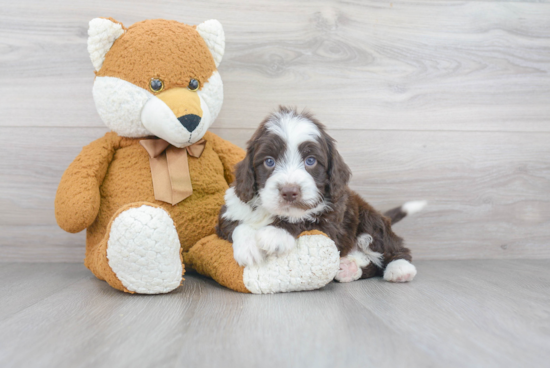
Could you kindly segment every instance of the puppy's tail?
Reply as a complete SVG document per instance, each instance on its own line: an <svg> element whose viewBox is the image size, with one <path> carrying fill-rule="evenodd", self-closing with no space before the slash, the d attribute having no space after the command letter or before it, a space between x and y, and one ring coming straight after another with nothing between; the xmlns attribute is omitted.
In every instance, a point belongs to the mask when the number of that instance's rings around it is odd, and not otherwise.
<svg viewBox="0 0 550 368"><path fill-rule="evenodd" d="M410 201L403 204L402 206L391 209L385 212L384 216L391 218L392 224L394 224L398 222L405 217L409 216L421 211L427 204L427 201Z"/></svg>

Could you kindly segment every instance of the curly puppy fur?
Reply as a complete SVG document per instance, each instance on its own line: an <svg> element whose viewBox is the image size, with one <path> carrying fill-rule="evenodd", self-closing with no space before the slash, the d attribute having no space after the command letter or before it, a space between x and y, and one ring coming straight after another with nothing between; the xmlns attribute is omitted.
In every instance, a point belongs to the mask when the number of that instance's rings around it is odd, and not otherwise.
<svg viewBox="0 0 550 368"><path fill-rule="evenodd" d="M267 254L286 252L294 247L294 240L302 231L320 230L334 240L340 252L342 269L336 279L344 282L381 275L388 281L402 282L412 280L416 272L412 264L410 250L403 245L403 240L392 231L391 224L412 213L410 204L387 211L388 218L381 214L348 187L351 172L336 148L335 140L327 134L324 126L309 113L299 113L293 109L280 107L278 111L267 117L261 124L248 143L246 158L236 166L236 180L225 196L226 204L221 208L217 230L218 236L233 243L235 257L241 266L261 262ZM391 272L383 273L387 269L391 268Z"/></svg>

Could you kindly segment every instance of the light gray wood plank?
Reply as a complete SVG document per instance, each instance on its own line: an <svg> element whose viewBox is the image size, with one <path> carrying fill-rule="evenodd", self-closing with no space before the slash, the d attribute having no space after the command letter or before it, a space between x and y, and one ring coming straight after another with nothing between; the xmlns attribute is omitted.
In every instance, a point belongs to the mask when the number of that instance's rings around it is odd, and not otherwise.
<svg viewBox="0 0 550 368"><path fill-rule="evenodd" d="M0 56L0 94L3 110L0 126L57 126L98 127L102 125L95 110L91 94L93 72L86 50L87 24L90 19L100 16L112 16L128 25L147 18L166 18L196 24L206 19L217 18L224 24L227 38L227 51L219 70L225 83L225 103L216 127L247 128L256 126L266 113L281 103L312 108L331 128L348 129L550 131L548 120L550 116L550 4L530 2L502 2L406 1L395 3L381 3L374 1L263 1L251 0L235 2L172 1L154 2L144 1L102 0L89 4L61 1L53 3L34 0L5 2L0 19L0 38L2 45Z"/></svg>
<svg viewBox="0 0 550 368"><path fill-rule="evenodd" d="M85 231L76 234L72 234L65 232L56 225L47 225L37 226L31 224L19 226L0 225L0 262L83 262L85 255Z"/></svg>
<svg viewBox="0 0 550 368"><path fill-rule="evenodd" d="M45 267L41 264L25 263L1 263L0 268L0 321L33 305L78 281L84 278L90 278L90 272L84 268L82 264L76 263L58 263Z"/></svg>
<svg viewBox="0 0 550 368"><path fill-rule="evenodd" d="M267 366L281 366L291 357L299 363L326 367L339 361L348 362L354 355L348 356L344 344L359 340L360 333L366 330L379 330L385 328L380 321L365 318L361 324L341 325L347 320L342 310L335 310L335 300L316 311L305 307L320 304L328 293L313 292L286 296L286 307L280 304L275 296L258 297L234 293L203 279L190 276L182 289L165 296L129 296L116 291L99 281L82 280L45 300L42 305L21 312L2 325L0 339L5 363L30 366L48 366L61 364L67 366L131 366L137 364L144 366L188 365L199 366L219 365L223 356L223 366L252 366L268 358ZM376 342L379 347L398 348L399 339L383 339L370 335L368 342ZM72 347L61 363L51 345L54 340L57 346ZM24 340L33 345L34 356L20 355L18 345ZM41 322L46 314L58 323L55 327L50 323L22 322L29 317ZM292 327L298 324L305 327L300 335L292 334ZM343 336L339 343L335 344L331 342L336 330ZM377 352L376 360L396 360ZM286 319L289 328L272 329ZM423 356L409 349L407 356ZM283 346L273 344L278 340L286 341ZM142 345L146 339L148 347L144 352ZM57 310L51 316L51 308L54 304ZM288 346L294 346L293 352L288 353ZM319 347L326 350L319 355ZM205 325L205 319L213 323ZM11 342L4 338L9 335Z"/></svg>
<svg viewBox="0 0 550 368"><path fill-rule="evenodd" d="M330 130L339 143L339 149L354 173L350 186L377 208L384 210L410 200L426 199L430 204L423 212L396 225L395 230L404 237L417 259L520 258L550 257L550 160L550 134L544 133L382 131L354 131ZM5 210L0 213L0 261L81 261L83 256L84 234L70 235L57 228L53 212L53 201L59 180L64 170L84 145L105 133L106 128L0 128L0 206ZM253 132L249 129L212 129L215 133L243 147Z"/></svg>
<svg viewBox="0 0 550 368"><path fill-rule="evenodd" d="M425 261L417 263L419 273L416 280L408 284L391 284L378 279L364 280L348 284L332 283L319 291L259 296L240 294L223 288L212 281L198 276L187 276L182 287L168 295L145 296L129 295L113 290L105 283L92 278L81 278L0 322L0 364L4 367L87 367L174 366L213 367L279 367L283 366L348 367L442 366L449 367L497 367L544 366L550 357L550 325L546 317L550 311L550 276L548 260ZM39 264L41 272L36 274L14 270L12 288L31 283L40 275L63 270L56 264ZM67 278L75 277L65 268Z"/></svg>
<svg viewBox="0 0 550 368"><path fill-rule="evenodd" d="M414 343L435 358L438 366L488 367L529 366L545 365L550 356L549 323L545 316L550 312L550 285L546 262L510 260L504 261L482 260L463 261L421 262L418 265L419 275L411 284L389 286L378 279L379 290L366 293L363 285L359 283L345 284L344 288L361 304L383 320L394 333L411 337Z"/></svg>

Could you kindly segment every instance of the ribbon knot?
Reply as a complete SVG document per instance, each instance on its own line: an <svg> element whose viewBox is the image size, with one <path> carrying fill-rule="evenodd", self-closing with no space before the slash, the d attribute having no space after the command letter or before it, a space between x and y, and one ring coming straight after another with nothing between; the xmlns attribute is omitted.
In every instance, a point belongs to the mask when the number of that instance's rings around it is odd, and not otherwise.
<svg viewBox="0 0 550 368"><path fill-rule="evenodd" d="M189 170L188 155L195 158L199 158L202 154L207 142L203 139L190 146L182 148L177 148L166 141L161 139L144 139L139 142L149 154L149 158L154 190L155 199L175 205L193 194L193 192Z"/></svg>

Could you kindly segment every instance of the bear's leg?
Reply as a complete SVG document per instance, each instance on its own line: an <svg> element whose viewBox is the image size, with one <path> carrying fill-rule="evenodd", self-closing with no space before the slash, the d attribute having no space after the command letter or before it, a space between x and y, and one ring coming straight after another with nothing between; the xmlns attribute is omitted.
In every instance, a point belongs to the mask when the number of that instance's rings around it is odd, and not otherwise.
<svg viewBox="0 0 550 368"><path fill-rule="evenodd" d="M87 265L98 278L103 279L116 289L131 293L152 294L167 293L177 288L182 283L183 268L179 238L173 221L168 213L163 209L152 204L132 204L121 209L114 215L107 229L106 236L86 261Z"/></svg>
<svg viewBox="0 0 550 368"><path fill-rule="evenodd" d="M259 294L286 292L319 289L332 281L339 269L339 253L334 242L317 230L301 234L294 249L287 253L278 255L271 255L262 263L257 265L244 267L239 266L233 257L232 244L213 235L206 237L195 244L188 252L183 255L185 265L195 270L201 274L212 278L222 285L236 291Z"/></svg>
<svg viewBox="0 0 550 368"><path fill-rule="evenodd" d="M233 256L233 251L232 244L214 234L206 237L197 242L188 252L183 253L183 261L187 269L191 269L203 275L211 278L220 284L233 290L245 293L251 293L244 284L243 279L243 274L244 268L238 265Z"/></svg>

